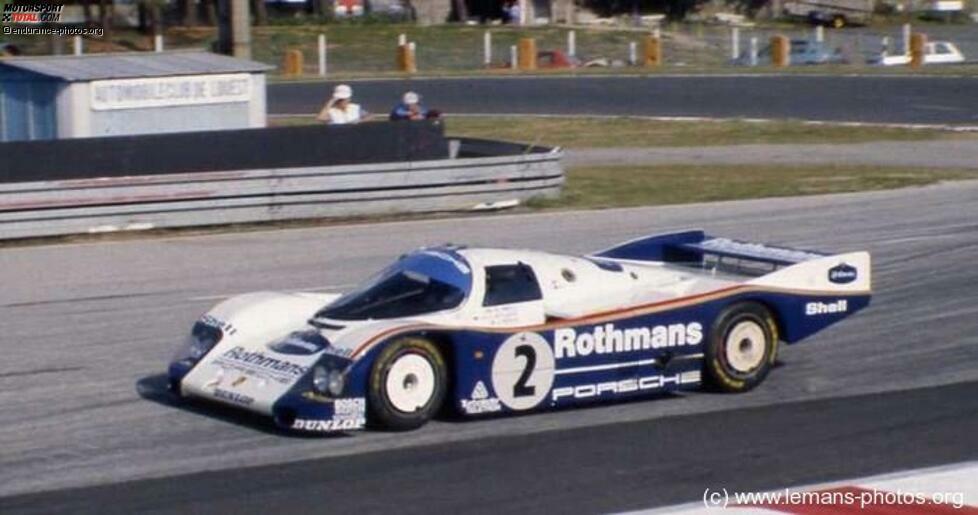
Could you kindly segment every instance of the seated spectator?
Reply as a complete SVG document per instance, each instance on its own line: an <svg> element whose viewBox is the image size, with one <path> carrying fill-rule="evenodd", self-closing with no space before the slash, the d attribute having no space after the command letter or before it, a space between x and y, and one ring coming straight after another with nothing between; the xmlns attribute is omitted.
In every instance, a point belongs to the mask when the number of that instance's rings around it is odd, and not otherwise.
<svg viewBox="0 0 978 515"><path fill-rule="evenodd" d="M390 121L409 120L422 120L428 118L428 111L420 102L420 95L414 92L410 91L403 95L402 101L390 112Z"/></svg>
<svg viewBox="0 0 978 515"><path fill-rule="evenodd" d="M344 84L340 84L335 87L331 99L326 103L317 116L317 120L325 122L331 125L348 124L358 123L367 117L366 111L362 110L360 105L352 102L352 88Z"/></svg>

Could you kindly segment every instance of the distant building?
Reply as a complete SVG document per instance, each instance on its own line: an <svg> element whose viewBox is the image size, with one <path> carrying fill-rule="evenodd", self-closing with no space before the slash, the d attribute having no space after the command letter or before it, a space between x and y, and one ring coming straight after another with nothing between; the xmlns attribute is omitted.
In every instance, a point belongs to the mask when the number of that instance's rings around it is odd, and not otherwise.
<svg viewBox="0 0 978 515"><path fill-rule="evenodd" d="M31 140L264 127L266 123L265 72L273 67L264 64L203 52L164 52L160 53L99 54L79 56L19 57L0 59L0 141Z"/></svg>

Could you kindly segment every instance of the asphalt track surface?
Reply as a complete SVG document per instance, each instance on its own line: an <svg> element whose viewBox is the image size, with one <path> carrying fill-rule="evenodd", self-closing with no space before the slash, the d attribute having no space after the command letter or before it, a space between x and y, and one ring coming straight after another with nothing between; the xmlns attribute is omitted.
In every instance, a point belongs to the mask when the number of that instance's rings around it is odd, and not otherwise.
<svg viewBox="0 0 978 515"><path fill-rule="evenodd" d="M407 89L422 93L428 106L447 113L490 114L506 113L647 116L686 116L728 118L786 118L823 121L907 124L978 124L978 77L783 75L757 76L662 76L487 78L376 80L353 82L355 98L367 110L384 116ZM272 83L268 87L268 112L272 114L315 114L329 97L335 82Z"/></svg>
<svg viewBox="0 0 978 515"><path fill-rule="evenodd" d="M0 380L0 512L252 512L295 509L333 513L363 512L603 512L698 500L704 488L758 489L827 481L978 459L978 303L974 302L978 276L978 181L896 191L654 208L498 216L50 246L0 249L2 355ZM743 395L693 393L645 401L481 421L439 420L411 433L366 432L334 439L281 434L255 418L170 403L162 392L165 362L193 320L219 298L233 293L267 289L331 289L360 280L408 248L448 241L583 253L643 234L693 226L727 236L832 251L867 249L874 253L874 300L869 309L782 353L780 365L760 388Z"/></svg>

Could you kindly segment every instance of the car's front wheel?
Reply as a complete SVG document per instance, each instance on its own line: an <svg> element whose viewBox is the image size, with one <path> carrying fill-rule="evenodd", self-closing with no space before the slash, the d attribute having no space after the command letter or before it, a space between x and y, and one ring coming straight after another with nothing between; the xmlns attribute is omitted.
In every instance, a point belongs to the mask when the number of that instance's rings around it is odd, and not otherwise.
<svg viewBox="0 0 978 515"><path fill-rule="evenodd" d="M447 392L447 369L444 359L436 346L426 339L415 337L404 337L391 343L382 351L373 365L369 387L369 408L373 423L382 427L395 430L415 429L425 424L441 407Z"/></svg>
<svg viewBox="0 0 978 515"><path fill-rule="evenodd" d="M762 305L754 302L743 302L731 306L722 311L713 324L705 354L705 372L710 385L727 392L741 392L750 390L762 382L776 361L778 341L778 328L775 320L770 311Z"/></svg>

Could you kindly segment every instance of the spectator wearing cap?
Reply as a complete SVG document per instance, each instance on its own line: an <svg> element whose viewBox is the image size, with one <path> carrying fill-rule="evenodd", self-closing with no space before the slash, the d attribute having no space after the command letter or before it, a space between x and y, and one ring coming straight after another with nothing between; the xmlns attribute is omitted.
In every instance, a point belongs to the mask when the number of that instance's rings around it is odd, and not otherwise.
<svg viewBox="0 0 978 515"><path fill-rule="evenodd" d="M353 124L361 121L366 117L366 113L362 110L360 105L352 102L352 88L345 84L335 86L331 99L326 103L317 116L317 120L326 122L331 125L348 124Z"/></svg>
<svg viewBox="0 0 978 515"><path fill-rule="evenodd" d="M390 121L409 120L422 120L428 117L428 111L420 102L420 95L412 91L409 91L404 94L400 103L394 107L390 114Z"/></svg>

